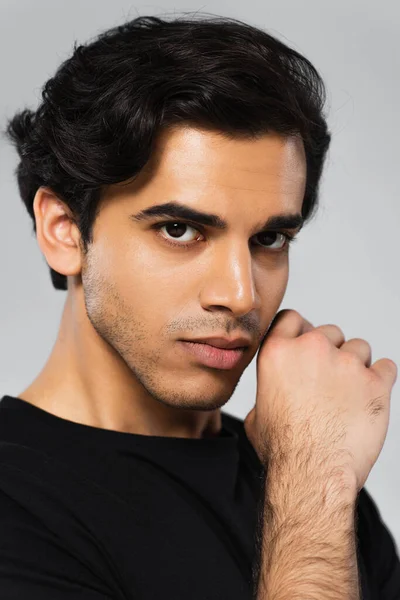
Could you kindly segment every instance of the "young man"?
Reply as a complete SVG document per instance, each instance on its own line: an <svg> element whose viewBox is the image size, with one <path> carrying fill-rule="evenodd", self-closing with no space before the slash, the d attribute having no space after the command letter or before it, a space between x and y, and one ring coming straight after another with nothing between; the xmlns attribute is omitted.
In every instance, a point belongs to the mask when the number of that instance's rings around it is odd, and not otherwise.
<svg viewBox="0 0 400 600"><path fill-rule="evenodd" d="M270 459L282 453L283 431L261 419L261 408L275 405L269 391L281 373L304 400L312 371L296 386L295 365L310 356L303 369L322 360L326 374L339 367L332 357L357 356L357 391L370 363L365 346L346 345L338 327L314 328L293 310L275 319L288 283L289 243L317 210L318 186L330 138L323 112L325 86L308 60L263 31L232 19L174 19L140 17L78 48L44 87L42 103L35 112L24 110L11 120L6 131L21 155L17 173L21 196L29 213L55 289L67 292L58 336L46 365L29 387L16 397L5 395L0 404L0 597L5 600L251 599L290 600L299 597L393 600L400 597L400 567L393 539L366 490L359 462L341 471L356 486L332 485L338 464L325 459L323 471L315 459L307 480L291 457L299 454L292 445L284 462ZM258 422L266 434L257 440L256 429L221 411L263 341L264 363L258 355ZM288 361L288 369L270 370L278 360L277 332L292 343L302 340L301 352ZM313 437L292 436L302 448L313 448ZM278 406L284 406L294 394L282 394ZM344 396L345 377L335 377ZM329 457L341 449L331 443ZM280 497L276 483L289 491ZM326 391L326 375L317 390Z"/></svg>

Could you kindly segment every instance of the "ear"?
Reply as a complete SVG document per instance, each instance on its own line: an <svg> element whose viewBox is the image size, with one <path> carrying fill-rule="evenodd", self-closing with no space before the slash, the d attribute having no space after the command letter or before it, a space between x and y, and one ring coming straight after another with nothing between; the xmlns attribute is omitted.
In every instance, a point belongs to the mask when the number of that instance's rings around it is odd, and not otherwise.
<svg viewBox="0 0 400 600"><path fill-rule="evenodd" d="M82 267L80 243L80 231L74 222L72 213L68 206L59 199L50 188L42 186L37 191L34 200L33 207L36 223L36 235L39 246L49 266L62 275L70 276L79 275Z"/></svg>

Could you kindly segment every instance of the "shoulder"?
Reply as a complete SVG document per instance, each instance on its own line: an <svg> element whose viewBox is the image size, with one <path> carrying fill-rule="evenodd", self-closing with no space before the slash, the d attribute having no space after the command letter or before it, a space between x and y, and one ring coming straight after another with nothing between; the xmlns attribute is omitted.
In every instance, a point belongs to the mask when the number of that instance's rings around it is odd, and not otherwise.
<svg viewBox="0 0 400 600"><path fill-rule="evenodd" d="M73 598L85 591L91 599L90 588L99 590L98 600L107 597L113 579L107 575L107 564L99 552L95 534L81 509L85 493L84 482L75 479L59 464L43 452L19 444L0 441L0 587L7 597L36 598L38 591L42 600L56 598L62 592L66 599Z"/></svg>

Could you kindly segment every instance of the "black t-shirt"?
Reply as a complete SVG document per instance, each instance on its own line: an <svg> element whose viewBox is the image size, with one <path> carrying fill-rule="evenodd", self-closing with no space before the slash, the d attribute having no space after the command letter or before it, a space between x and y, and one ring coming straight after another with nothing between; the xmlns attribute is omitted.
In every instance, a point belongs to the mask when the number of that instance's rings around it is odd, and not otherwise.
<svg viewBox="0 0 400 600"><path fill-rule="evenodd" d="M63 419L16 397L4 396L0 403L0 600L252 600L252 566L254 559L258 509L262 505L263 469L244 431L243 421L222 411L222 428L218 437L197 439L148 436L98 428ZM357 501L357 555L364 600L400 600L400 564L395 543L370 495L363 487Z"/></svg>

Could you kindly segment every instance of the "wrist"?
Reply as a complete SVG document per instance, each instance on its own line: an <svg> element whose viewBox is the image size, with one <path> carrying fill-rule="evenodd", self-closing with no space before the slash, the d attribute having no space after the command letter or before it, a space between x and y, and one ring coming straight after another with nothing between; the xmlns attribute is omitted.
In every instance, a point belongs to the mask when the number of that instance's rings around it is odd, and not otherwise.
<svg viewBox="0 0 400 600"><path fill-rule="evenodd" d="M323 489L323 501L326 506L336 505L339 503L343 505L347 504L351 506L356 504L358 493L358 487L355 475L343 469L336 469L327 476Z"/></svg>
<svg viewBox="0 0 400 600"><path fill-rule="evenodd" d="M316 467L302 469L293 465L279 463L268 466L267 472L266 499L267 508L273 513L295 513L300 517L303 512L306 518L332 511L349 508L348 514L355 508L358 492L356 476L347 469L339 467L329 470L321 470Z"/></svg>

